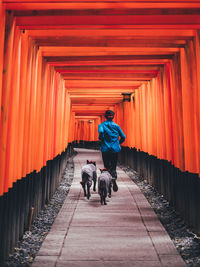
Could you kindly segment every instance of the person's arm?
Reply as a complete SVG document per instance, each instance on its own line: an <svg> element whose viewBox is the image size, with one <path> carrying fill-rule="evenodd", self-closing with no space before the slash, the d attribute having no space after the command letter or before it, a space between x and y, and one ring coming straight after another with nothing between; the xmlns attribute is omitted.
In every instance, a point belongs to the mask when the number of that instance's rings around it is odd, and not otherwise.
<svg viewBox="0 0 200 267"><path fill-rule="evenodd" d="M103 141L104 137L104 131L102 126L101 123L98 127L99 136L99 140L102 141Z"/></svg>
<svg viewBox="0 0 200 267"><path fill-rule="evenodd" d="M122 144L125 140L126 136L125 135L119 126L119 134L120 138L119 143Z"/></svg>

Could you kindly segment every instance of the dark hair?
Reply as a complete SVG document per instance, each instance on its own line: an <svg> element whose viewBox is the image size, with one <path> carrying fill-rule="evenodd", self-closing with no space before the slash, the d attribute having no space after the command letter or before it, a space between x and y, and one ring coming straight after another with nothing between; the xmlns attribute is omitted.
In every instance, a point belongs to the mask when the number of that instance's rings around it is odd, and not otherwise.
<svg viewBox="0 0 200 267"><path fill-rule="evenodd" d="M107 118L113 119L115 114L115 112L111 110L106 110L105 114L105 118L106 118L109 119Z"/></svg>

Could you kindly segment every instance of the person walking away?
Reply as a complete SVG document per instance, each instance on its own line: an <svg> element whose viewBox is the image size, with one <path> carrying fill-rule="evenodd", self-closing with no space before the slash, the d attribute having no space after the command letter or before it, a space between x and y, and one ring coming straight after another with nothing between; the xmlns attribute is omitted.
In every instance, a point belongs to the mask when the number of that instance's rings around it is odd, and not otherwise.
<svg viewBox="0 0 200 267"><path fill-rule="evenodd" d="M118 191L118 187L116 182L117 178L116 165L117 167L118 153L119 153L121 149L120 144L122 144L125 140L125 135L121 129L120 126L113 122L114 117L115 113L111 110L107 110L104 115L106 120L98 126L99 138L101 142L101 149L104 166L107 170L110 170L113 180L112 178L113 186L113 191Z"/></svg>

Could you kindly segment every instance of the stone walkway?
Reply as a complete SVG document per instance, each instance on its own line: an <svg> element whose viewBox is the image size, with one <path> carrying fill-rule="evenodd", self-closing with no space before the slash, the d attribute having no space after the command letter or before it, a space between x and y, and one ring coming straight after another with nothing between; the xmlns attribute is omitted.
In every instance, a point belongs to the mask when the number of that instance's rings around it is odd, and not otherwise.
<svg viewBox="0 0 200 267"><path fill-rule="evenodd" d="M92 195L89 201L83 196L83 192L80 183L81 167L85 164L87 159L96 161L98 168L103 167L100 152L93 150L77 149L78 154L74 159L74 179L69 193L53 225L51 230L47 236L32 266L35 267L41 267L45 266L52 267L102 267L159 266L186 266L180 255L178 253L173 243L146 199L139 189L121 169L117 169L119 191L112 194L112 198L107 200L107 205L101 205L99 195L91 190ZM98 169L98 175L101 174Z"/></svg>

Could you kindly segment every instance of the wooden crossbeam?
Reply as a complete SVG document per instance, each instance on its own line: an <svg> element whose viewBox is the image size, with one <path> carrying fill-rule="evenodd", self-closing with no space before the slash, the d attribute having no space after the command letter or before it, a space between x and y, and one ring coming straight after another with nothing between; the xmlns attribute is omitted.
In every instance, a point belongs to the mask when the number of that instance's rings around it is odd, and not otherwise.
<svg viewBox="0 0 200 267"><path fill-rule="evenodd" d="M72 110L74 113L75 111L77 115L81 113L79 112L84 112L84 114L87 114L91 112L91 115L97 114L101 114L105 112L106 109L114 108L114 105L106 105L105 103L93 104L91 103L90 105L84 104L78 103L80 104L73 104L72 106Z"/></svg>
<svg viewBox="0 0 200 267"><path fill-rule="evenodd" d="M105 87L105 88L110 86L115 87L117 88L123 86L123 87L130 86L128 87L135 86L139 86L144 82L142 81L118 81L112 80L108 81L98 80L83 80L79 81L75 80L68 80L70 81L65 81L65 87L68 88L78 88L76 87L82 88L86 87L88 88L101 87Z"/></svg>
<svg viewBox="0 0 200 267"><path fill-rule="evenodd" d="M120 29L120 27L110 29L102 28L96 29L92 29L92 25L88 26L87 29L81 29L81 25L76 25L75 29L63 29L65 28L59 29L57 26L57 29L53 29L49 30L47 26L43 29L31 30L27 30L29 35L34 39L36 38L45 36L57 38L62 37L71 37L69 38L75 37L84 38L89 37L90 39L92 35L93 38L98 37L106 37L111 36L118 37L116 36L125 37L143 38L145 39L149 37L156 38L156 37L169 39L170 38L174 38L178 39L179 37L183 39L188 39L186 38L195 36L195 30L189 29L171 29L167 28L163 30L163 28L159 29L160 28L152 29L154 28L149 29L147 24L144 29L137 28L131 29L133 28L125 29L127 28ZM170 27L170 25L167 26ZM25 26L27 25L22 25Z"/></svg>
<svg viewBox="0 0 200 267"><path fill-rule="evenodd" d="M198 0L194 1L176 1L170 0L162 2L158 0L150 1L144 0L136 1L132 1L110 0L109 2L99 1L66 1L68 0L62 1L44 0L39 2L36 0L27 1L19 0L2 0L8 10L60 10L64 9L75 10L83 9L84 10L93 9L100 10L105 8L114 9L112 8L125 9L129 8L141 10L141 6L147 9L152 9L152 8L156 9L161 8L166 9L171 8L175 9L180 8L185 8L189 9L194 8L200 8L200 4Z"/></svg>
<svg viewBox="0 0 200 267"><path fill-rule="evenodd" d="M100 117L98 116L75 116L75 119L97 119Z"/></svg>
<svg viewBox="0 0 200 267"><path fill-rule="evenodd" d="M103 74L96 74L90 73L92 74L87 73L89 74L63 74L62 77L66 80L68 81L76 79L77 80L86 80L84 79L91 80L113 80L111 81L118 80L124 81L129 80L131 81L146 80L144 81L149 80L156 76L157 74L152 73L154 74L149 73L143 74L139 73L133 74L120 74L122 73L110 74L105 73Z"/></svg>
<svg viewBox="0 0 200 267"><path fill-rule="evenodd" d="M130 25L173 25L171 24L180 25L189 25L196 24L200 25L200 16L195 14L196 15L189 15L186 14L184 15L128 15L122 16L124 15L119 15L111 16L107 15L101 16L103 15L94 16L96 15L86 16L30 16L26 16L16 17L16 24L19 26L48 26L55 25L53 26L72 25Z"/></svg>
<svg viewBox="0 0 200 267"><path fill-rule="evenodd" d="M113 73L118 73L116 72L125 73L138 73L155 72L159 71L160 67L161 66L149 65L129 65L117 66L113 65L99 66L98 65L94 66L89 66L91 65L85 66L61 66L57 65L59 66L55 66L55 70L61 73L69 73L78 72L82 73L86 72L98 73L102 72Z"/></svg>
<svg viewBox="0 0 200 267"><path fill-rule="evenodd" d="M62 57L57 57L59 61L54 60L53 61L51 57L47 58L46 59L50 65L55 67L55 70L58 66L58 68L67 67L72 68L70 67L80 68L84 67L88 68L93 68L105 66L112 66L112 68L117 66L119 68L123 68L124 64L127 68L132 67L134 68L140 65L144 66L145 65L148 69L148 65L150 67L157 65L158 65L160 66L164 64L169 63L169 59L147 59L123 60L118 60L113 58L113 60L96 60L90 61L92 60L85 61L81 61L81 59L77 59L73 61L62 61Z"/></svg>
<svg viewBox="0 0 200 267"><path fill-rule="evenodd" d="M86 91L84 87L80 88L69 88L67 89L70 94L83 94L81 93L89 94L93 93L97 94L105 94L116 93L129 92L133 92L136 88L137 90L138 86L126 87L124 87L120 86L120 88L114 87L100 87L96 88L92 87L93 88L87 88L87 90Z"/></svg>
<svg viewBox="0 0 200 267"><path fill-rule="evenodd" d="M96 7L88 9L84 9L79 6L80 2L79 1L78 7L73 9L54 9L48 10L50 9L42 10L15 10L14 15L17 16L89 16L96 15L94 16L110 15L114 16L119 15L147 15L145 16L152 15L186 15L184 14L191 15L199 15L200 13L200 8L192 8L190 5L190 8L160 8L159 5L161 2L158 4L157 8L141 8L143 7L138 8L124 7L125 8L120 7L120 9L116 2L116 6L113 8L109 8L108 4L107 6L106 4L103 8L96 8ZM190 4L192 4L191 1Z"/></svg>
<svg viewBox="0 0 200 267"><path fill-rule="evenodd" d="M85 105L78 107L79 106L74 106L77 104L73 104L72 107L72 112L75 112L76 116L88 116L86 115L95 116L102 115L106 112L104 111L108 109L114 108L115 104L105 104L100 108L102 109L98 108L100 104L93 104L87 105L89 104L83 104Z"/></svg>
<svg viewBox="0 0 200 267"><path fill-rule="evenodd" d="M136 48L134 47L76 47L76 49L73 47L65 47L61 46L59 47L42 47L40 48L42 52L43 56L54 56L55 54L58 56L67 56L65 55L74 56L102 56L111 55L109 56L116 55L128 55L126 56L133 55L161 55L166 54L170 55L179 52L179 48L157 48L147 47L149 48L143 47Z"/></svg>
<svg viewBox="0 0 200 267"><path fill-rule="evenodd" d="M73 100L77 99L78 101L82 99L90 100L93 99L97 100L100 99L100 100L104 99L108 101L112 100L114 101L118 100L122 100L123 98L124 97L120 95L122 94L112 94L106 95L104 96L103 94L99 95L95 94L88 95L82 94L78 94L80 95L72 95L69 97Z"/></svg>
<svg viewBox="0 0 200 267"><path fill-rule="evenodd" d="M150 37L145 39L145 38L140 39L127 37L114 37L116 38L109 37L99 38L101 37L96 38L88 37L82 38L84 37L48 37L44 36L39 38L35 38L35 40L39 46L60 46L62 43L62 46L69 47L71 46L76 47L89 47L87 46L94 47L116 47L114 46L121 47L156 47L184 47L189 37L185 38L186 39L174 38L176 37L167 39L160 38L156 38Z"/></svg>
<svg viewBox="0 0 200 267"><path fill-rule="evenodd" d="M56 69L56 71L64 75L71 74L77 75L84 74L82 75L93 74L93 75L100 74L158 74L158 69L156 70L149 69L145 69L145 66L142 70L142 68L138 69L107 69L83 69L79 70L75 69L71 70L61 69Z"/></svg>
<svg viewBox="0 0 200 267"><path fill-rule="evenodd" d="M173 58L173 54L163 54L161 55L128 55L130 56L125 55L115 56L117 55L109 56L78 56L56 56L44 57L46 61L50 64L59 66L60 65L69 65L67 66L75 65L73 66L80 65L91 65L95 66L102 65L139 65L143 64L147 65L151 64L161 64L169 62L169 60Z"/></svg>

